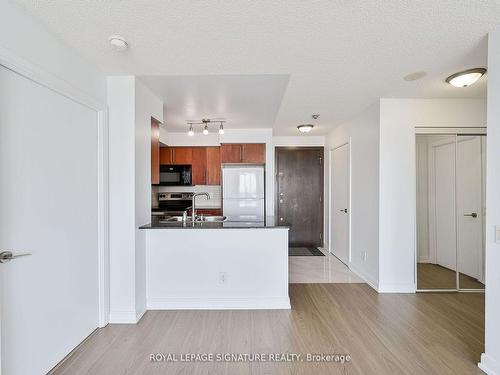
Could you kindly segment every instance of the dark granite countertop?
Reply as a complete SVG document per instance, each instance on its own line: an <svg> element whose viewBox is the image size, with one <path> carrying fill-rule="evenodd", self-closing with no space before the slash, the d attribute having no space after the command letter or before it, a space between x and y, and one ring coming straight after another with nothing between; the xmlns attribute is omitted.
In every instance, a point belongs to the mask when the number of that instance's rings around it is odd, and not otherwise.
<svg viewBox="0 0 500 375"><path fill-rule="evenodd" d="M194 222L189 221L184 223L175 221L169 222L162 220L162 217L152 216L151 223L138 227L141 229L256 229L260 228L273 229L289 229L288 225L283 223L279 225L278 219L272 216L267 217L262 221L246 221L239 217L230 217L224 222Z"/></svg>

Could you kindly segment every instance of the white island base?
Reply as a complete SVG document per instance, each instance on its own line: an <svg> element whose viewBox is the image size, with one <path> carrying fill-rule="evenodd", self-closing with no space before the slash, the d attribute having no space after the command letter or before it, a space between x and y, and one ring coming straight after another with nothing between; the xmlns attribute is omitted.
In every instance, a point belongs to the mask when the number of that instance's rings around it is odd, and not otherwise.
<svg viewBox="0 0 500 375"><path fill-rule="evenodd" d="M147 242L147 309L153 310L170 309L290 309L290 302L288 292L288 227L274 227L272 228L223 228L219 229L197 228L154 228L146 230Z"/></svg>

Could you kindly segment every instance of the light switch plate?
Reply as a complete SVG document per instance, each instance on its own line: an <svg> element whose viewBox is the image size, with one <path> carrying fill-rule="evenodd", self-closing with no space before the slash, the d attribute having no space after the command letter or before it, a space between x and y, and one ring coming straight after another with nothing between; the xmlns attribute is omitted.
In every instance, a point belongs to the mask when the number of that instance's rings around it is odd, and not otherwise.
<svg viewBox="0 0 500 375"><path fill-rule="evenodd" d="M500 243L500 226L498 225L496 226L495 227L495 241L496 243Z"/></svg>

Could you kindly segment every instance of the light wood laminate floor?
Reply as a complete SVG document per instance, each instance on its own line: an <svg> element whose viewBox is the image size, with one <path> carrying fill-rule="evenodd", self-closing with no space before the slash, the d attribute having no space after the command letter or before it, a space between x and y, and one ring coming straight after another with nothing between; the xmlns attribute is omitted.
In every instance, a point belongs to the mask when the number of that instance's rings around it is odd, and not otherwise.
<svg viewBox="0 0 500 375"><path fill-rule="evenodd" d="M484 348L484 295L479 293L378 294L366 284L293 284L289 286L293 310L213 311L148 311L137 325L109 325L92 336L53 373L55 374L315 374L482 374L476 365ZM150 363L149 354L159 353L347 353L352 356L352 362L343 364L294 362L296 363L180 363Z"/></svg>
<svg viewBox="0 0 500 375"><path fill-rule="evenodd" d="M456 288L456 273L455 271L439 265L428 263L417 263L417 289L451 289ZM461 289L484 289L484 284L473 278L460 272L459 281Z"/></svg>

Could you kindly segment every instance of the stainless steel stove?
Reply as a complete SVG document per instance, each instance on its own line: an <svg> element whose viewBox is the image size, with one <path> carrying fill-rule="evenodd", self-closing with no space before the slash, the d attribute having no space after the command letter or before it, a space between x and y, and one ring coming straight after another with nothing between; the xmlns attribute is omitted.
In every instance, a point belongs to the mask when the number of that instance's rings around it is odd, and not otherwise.
<svg viewBox="0 0 500 375"><path fill-rule="evenodd" d="M158 193L158 208L153 209L152 214L159 216L178 215L182 215L183 212L191 208L192 204L193 193L179 192L173 192L169 193Z"/></svg>

